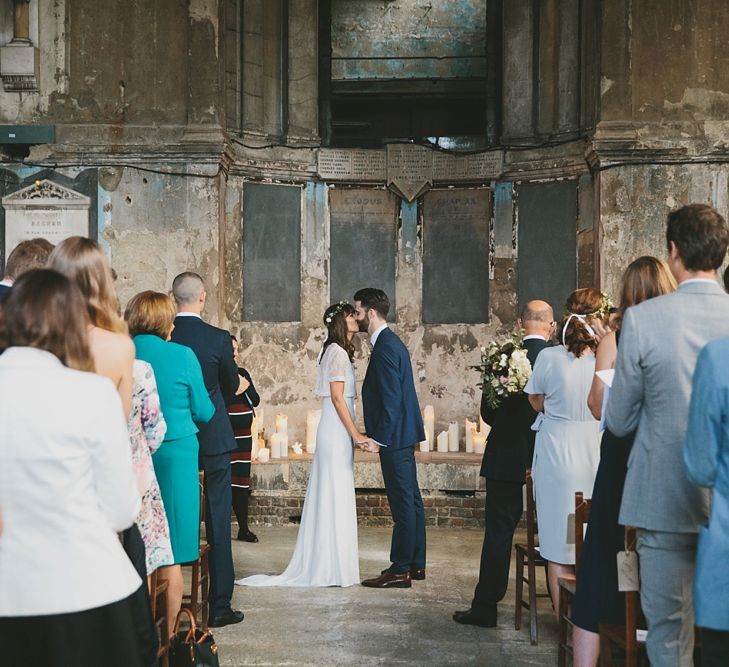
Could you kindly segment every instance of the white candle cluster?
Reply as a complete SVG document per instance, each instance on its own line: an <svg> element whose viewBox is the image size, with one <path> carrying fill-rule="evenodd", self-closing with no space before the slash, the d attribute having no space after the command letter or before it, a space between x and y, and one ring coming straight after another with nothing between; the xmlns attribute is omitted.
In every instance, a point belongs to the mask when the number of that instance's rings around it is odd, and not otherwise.
<svg viewBox="0 0 729 667"><path fill-rule="evenodd" d="M306 443L305 441L306 452L310 454L314 454L316 450L316 441L318 428L321 417L321 409L317 410L310 410L307 412L306 431Z"/></svg>

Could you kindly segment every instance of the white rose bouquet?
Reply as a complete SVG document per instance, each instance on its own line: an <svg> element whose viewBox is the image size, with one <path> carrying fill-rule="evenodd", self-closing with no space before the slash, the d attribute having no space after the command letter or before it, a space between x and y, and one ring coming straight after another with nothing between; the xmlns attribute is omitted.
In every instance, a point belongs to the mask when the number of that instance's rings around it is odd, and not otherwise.
<svg viewBox="0 0 729 667"><path fill-rule="evenodd" d="M481 364L472 368L480 372L482 379L480 385L488 405L492 409L498 407L503 398L522 392L528 381L532 371L526 352L520 339L516 337L506 343L491 342L488 347L481 347Z"/></svg>

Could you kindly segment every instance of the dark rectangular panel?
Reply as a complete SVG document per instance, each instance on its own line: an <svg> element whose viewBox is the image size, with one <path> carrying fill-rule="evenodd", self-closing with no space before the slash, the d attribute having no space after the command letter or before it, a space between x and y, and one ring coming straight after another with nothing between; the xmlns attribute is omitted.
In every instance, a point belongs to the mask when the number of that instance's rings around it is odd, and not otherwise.
<svg viewBox="0 0 729 667"><path fill-rule="evenodd" d="M301 281L301 193L300 187L250 183L244 185L242 219L243 316L245 321L266 321L277 322L300 321Z"/></svg>
<svg viewBox="0 0 729 667"><path fill-rule="evenodd" d="M558 320L568 295L576 286L577 181L564 181L551 183L525 184L517 186L518 228L518 299L520 312L527 300L542 299L550 303Z"/></svg>
<svg viewBox="0 0 729 667"><path fill-rule="evenodd" d="M374 287L384 290L390 300L389 320L395 320L395 279L398 197L384 189L330 189L330 299L332 303L345 299L351 302L354 293L362 287Z"/></svg>
<svg viewBox="0 0 729 667"><path fill-rule="evenodd" d="M460 189L428 192L424 198L423 229L423 319L424 323L484 323L488 321L489 233L489 192L485 189Z"/></svg>

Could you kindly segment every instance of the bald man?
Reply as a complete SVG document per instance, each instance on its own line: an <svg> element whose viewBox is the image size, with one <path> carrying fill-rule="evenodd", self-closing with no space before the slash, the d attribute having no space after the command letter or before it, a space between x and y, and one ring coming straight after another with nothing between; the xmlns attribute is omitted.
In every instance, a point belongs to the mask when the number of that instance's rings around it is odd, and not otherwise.
<svg viewBox="0 0 729 667"><path fill-rule="evenodd" d="M508 585L513 534L523 512L522 493L526 470L531 467L535 438L535 434L530 428L536 417L524 394L505 398L496 409L489 407L484 396L481 402L481 416L491 427L480 473L486 480L485 535L481 557L479 581L469 610L454 612L453 619L458 623L494 628L497 623L497 604L505 595ZM532 367L540 351L547 347L554 332L555 325L552 308L547 302L534 300L527 303L518 324L524 332L523 344Z"/></svg>

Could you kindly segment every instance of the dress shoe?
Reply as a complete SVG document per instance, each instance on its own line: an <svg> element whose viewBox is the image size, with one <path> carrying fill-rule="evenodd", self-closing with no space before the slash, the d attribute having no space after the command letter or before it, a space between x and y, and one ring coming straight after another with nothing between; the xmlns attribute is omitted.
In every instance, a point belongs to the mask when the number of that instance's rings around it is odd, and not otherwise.
<svg viewBox="0 0 729 667"><path fill-rule="evenodd" d="M426 578L425 568L410 568L410 574L411 580L420 581L425 580ZM391 573L391 568L387 568L382 570L380 574Z"/></svg>
<svg viewBox="0 0 729 667"><path fill-rule="evenodd" d="M213 617L209 622L209 626L217 628L239 623L244 620L244 612L237 610L229 609L222 614Z"/></svg>
<svg viewBox="0 0 729 667"><path fill-rule="evenodd" d="M458 623L466 625L472 625L480 627L489 628L496 627L497 623L496 614L492 616L483 616L478 614L471 609L464 611L456 611L453 615L453 620Z"/></svg>
<svg viewBox="0 0 729 667"><path fill-rule="evenodd" d="M398 574L391 573L388 569L378 577L362 581L361 585L366 587L377 588L409 588L412 586L410 574L409 572Z"/></svg>
<svg viewBox="0 0 729 667"><path fill-rule="evenodd" d="M256 535L252 531L248 530L242 531L244 530L239 530L237 537L237 540L252 543L256 543L259 541Z"/></svg>

